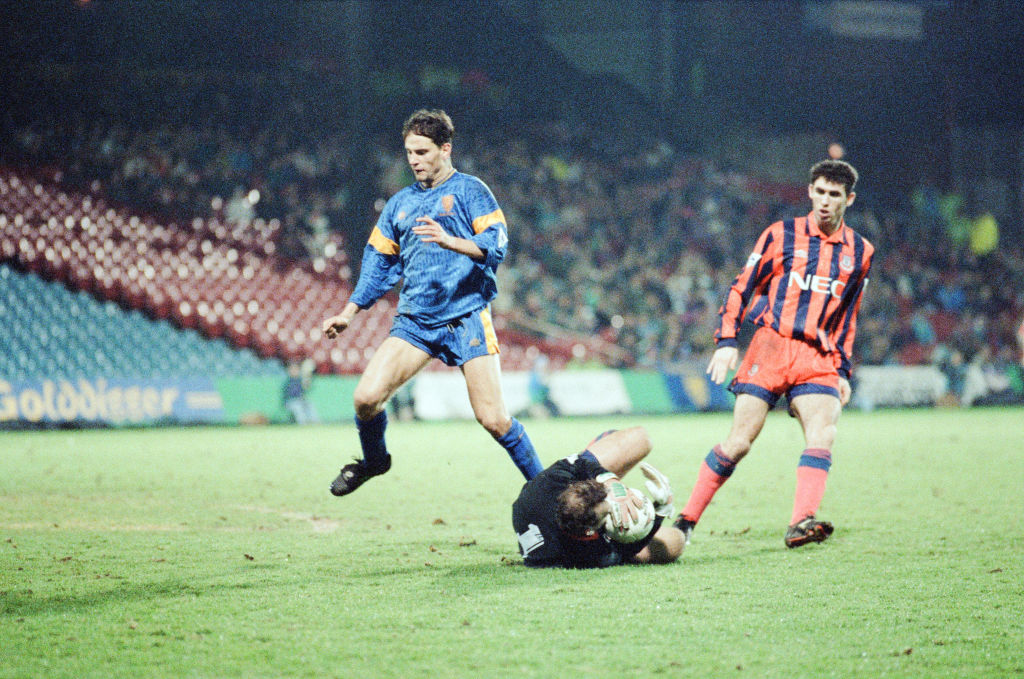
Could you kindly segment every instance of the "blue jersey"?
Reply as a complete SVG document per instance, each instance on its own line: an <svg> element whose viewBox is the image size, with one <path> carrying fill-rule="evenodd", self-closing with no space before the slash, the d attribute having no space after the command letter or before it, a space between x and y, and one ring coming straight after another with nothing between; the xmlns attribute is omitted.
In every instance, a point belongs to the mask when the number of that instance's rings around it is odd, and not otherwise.
<svg viewBox="0 0 1024 679"><path fill-rule="evenodd" d="M349 301L367 309L404 277L397 312L429 327L441 326L485 306L497 295L496 268L505 257L508 241L505 217L489 188L479 178L457 172L439 185L425 190L418 182L399 191L387 202L364 250L359 280ZM450 235L473 241L486 255L482 262L443 248L435 243L424 243L412 230L421 216L433 217Z"/></svg>

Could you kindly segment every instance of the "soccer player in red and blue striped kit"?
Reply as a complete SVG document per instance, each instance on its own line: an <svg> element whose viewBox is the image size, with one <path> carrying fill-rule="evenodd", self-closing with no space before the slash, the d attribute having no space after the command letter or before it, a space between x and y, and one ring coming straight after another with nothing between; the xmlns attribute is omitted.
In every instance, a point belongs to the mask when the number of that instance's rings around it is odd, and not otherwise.
<svg viewBox="0 0 1024 679"><path fill-rule="evenodd" d="M776 222L762 232L741 273L735 278L720 310L720 324L715 335L717 347L706 370L713 382L720 385L738 362L737 333L744 318L758 327L729 388L736 395L731 432L704 459L691 495L675 524L688 538L718 489L728 480L762 429L768 412L783 395L787 398L790 412L802 425L806 446L799 458L794 505L784 544L791 548L827 539L833 531L833 524L815 518L824 494L840 410L850 399L851 356L859 307L868 279L874 247L844 223L844 212L855 200L854 189L858 176L852 165L840 160L825 160L811 167L808 191L813 208L807 216Z"/></svg>

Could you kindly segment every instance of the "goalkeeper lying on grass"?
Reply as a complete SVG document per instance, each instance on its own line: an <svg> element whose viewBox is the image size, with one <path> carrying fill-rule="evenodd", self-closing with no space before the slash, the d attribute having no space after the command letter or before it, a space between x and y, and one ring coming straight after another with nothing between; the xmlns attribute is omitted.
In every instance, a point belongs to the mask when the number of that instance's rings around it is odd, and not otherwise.
<svg viewBox="0 0 1024 679"><path fill-rule="evenodd" d="M525 565L535 567L598 568L628 563L669 563L679 558L684 548L684 536L677 528L662 524L664 517L673 516L672 493L668 479L652 466L641 461L651 450L651 442L644 427L605 432L591 442L584 451L559 460L525 484L512 508L513 523ZM620 479L637 464L641 466L651 498L623 485Z"/></svg>

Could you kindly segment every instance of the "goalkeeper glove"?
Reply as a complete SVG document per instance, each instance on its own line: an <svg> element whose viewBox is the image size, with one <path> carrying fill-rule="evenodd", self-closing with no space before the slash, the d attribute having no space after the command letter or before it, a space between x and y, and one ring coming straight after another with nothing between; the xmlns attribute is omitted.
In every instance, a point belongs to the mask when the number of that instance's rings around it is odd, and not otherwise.
<svg viewBox="0 0 1024 679"><path fill-rule="evenodd" d="M673 503L674 497L668 478L653 466L645 462L641 462L640 466L643 474L648 480L644 482L654 504L656 516L670 517L675 514Z"/></svg>
<svg viewBox="0 0 1024 679"><path fill-rule="evenodd" d="M614 524L621 530L625 530L639 518L639 509L643 507L642 498L638 497L636 492L628 488L612 473L603 473L595 479L603 483L608 490L606 500L611 506L610 515Z"/></svg>

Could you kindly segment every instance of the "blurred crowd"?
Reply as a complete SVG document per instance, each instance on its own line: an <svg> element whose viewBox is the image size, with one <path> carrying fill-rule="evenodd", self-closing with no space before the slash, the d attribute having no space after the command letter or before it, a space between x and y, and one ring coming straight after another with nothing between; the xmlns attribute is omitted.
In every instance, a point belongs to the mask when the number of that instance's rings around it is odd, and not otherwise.
<svg viewBox="0 0 1024 679"><path fill-rule="evenodd" d="M677 148L667 139L599 134L582 122L524 122L516 127L459 129L460 111L452 110L457 130L453 157L458 170L479 176L491 186L508 219L511 244L500 278L495 310L514 330L550 339L603 337L612 348L603 361L621 367L670 367L681 362L707 360L719 305L760 231L775 220L808 212L804 185L779 185ZM378 211L388 195L411 182L397 130L362 135L360 158L353 151L351 125L339 101L313 99L301 74L163 74L131 94L161 100L133 108L98 104L74 114L58 110L31 120L4 118L0 146L6 163L50 169L61 182L172 220L216 214L231 222L275 218L281 222L279 252L295 258L317 256L330 234L341 233L356 262L374 218L374 210L351 217L352 185L371 174ZM876 245L877 256L860 318L855 359L864 364L936 364L955 380L971 363L995 370L1020 363L1016 336L1024 311L1024 250L1000 242L1000 224L981 207L927 185L899 202L862 194L847 221ZM446 86L455 91L478 83L452 77ZM268 106L267 92L289 93Z"/></svg>

